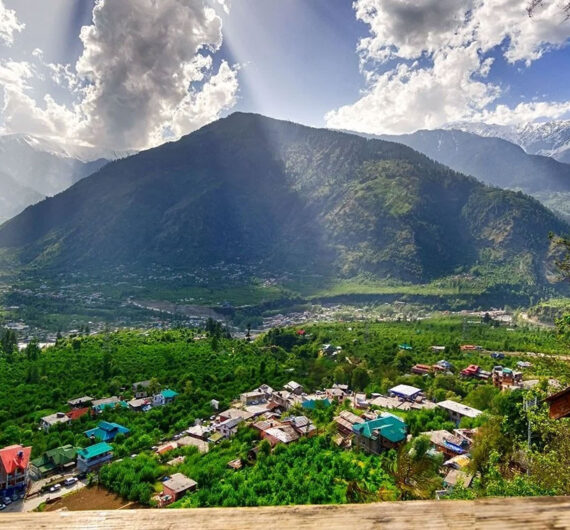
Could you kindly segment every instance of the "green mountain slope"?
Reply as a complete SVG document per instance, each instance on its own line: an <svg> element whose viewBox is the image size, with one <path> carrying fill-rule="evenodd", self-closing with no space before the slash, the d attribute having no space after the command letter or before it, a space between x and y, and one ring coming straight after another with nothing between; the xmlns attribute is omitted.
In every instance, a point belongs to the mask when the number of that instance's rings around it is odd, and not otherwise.
<svg viewBox="0 0 570 530"><path fill-rule="evenodd" d="M424 282L479 267L489 270L515 266L525 281L543 281L549 247L548 232L565 233L569 228L537 201L519 193L490 188L472 178L457 173L402 145L326 130L315 129L250 114L235 113L177 141L110 164L59 195L42 201L0 227L0 247L16 253L24 266L61 271L96 271L110 274L118 266L128 270L141 270L157 264L181 270L212 266L221 262L244 265L250 271L286 272L301 277L314 273L337 278L369 277Z"/></svg>
<svg viewBox="0 0 570 530"><path fill-rule="evenodd" d="M520 191L530 194L558 213L570 219L570 165L546 156L528 154L519 146L500 138L479 136L471 133L457 130L421 130L414 133L394 136L386 135L377 138L402 143L457 171L476 177L487 184Z"/></svg>

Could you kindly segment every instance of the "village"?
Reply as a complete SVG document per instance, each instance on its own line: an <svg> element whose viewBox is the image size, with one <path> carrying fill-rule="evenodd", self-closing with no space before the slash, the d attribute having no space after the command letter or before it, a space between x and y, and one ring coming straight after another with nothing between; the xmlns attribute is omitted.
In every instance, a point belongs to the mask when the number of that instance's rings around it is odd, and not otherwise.
<svg viewBox="0 0 570 530"><path fill-rule="evenodd" d="M236 472L255 461L263 440L272 448L322 434L312 418L317 413L333 407L337 412L329 426L334 432L332 441L339 448L379 455L389 450L396 449L412 440L405 418L407 411L441 410L453 425L453 429L424 431L417 435L429 438L430 454L441 457L440 473L444 488L436 492L437 498L445 498L458 484L469 489L475 475L469 470L470 452L478 427L461 427L463 423L475 420L484 412L455 400L447 399L437 402L428 399L421 389L407 384L399 384L390 388L386 394L352 391L348 384L335 383L330 387L311 391L292 380L279 389L263 384L237 396L229 408L220 411L220 400L210 400L211 416L197 419L186 429L148 449L172 468L172 473L161 477L162 489L152 500L157 507L164 507L199 488L196 480L177 471L177 467L184 462L184 455L168 459L168 452L191 446L204 455L222 441L230 439L244 426L256 431L258 442L251 447L246 460L240 458L229 460L226 465ZM0 449L0 510L18 511L38 508L39 504L53 502L64 495L87 485L89 476L97 473L102 466L123 460L114 456L113 441L130 436L130 429L118 423L102 420L83 433L88 442L83 448L67 445L51 449L31 460L32 447L13 445ZM68 400L66 412L58 411L41 418L38 428L47 433L56 426L60 429L85 416L95 418L110 410L122 409L142 414L153 409L170 406L180 394L169 388L160 389L154 380L136 381L129 390L130 399L126 400L119 396L96 398L87 395ZM517 361L518 371L497 364L490 372L472 364L459 371L458 377L483 381L503 391L533 387L539 380L523 380L523 371L532 366L530 361ZM550 380L550 387L559 391L547 398L551 418L557 419L570 416L570 387L562 390L557 380ZM432 365L414 364L409 373L419 375L452 374L453 365L444 359ZM321 354L335 357L340 349L330 344L322 344ZM467 344L460 347L463 352L482 351L479 346ZM505 358L503 353L488 352L495 361ZM433 345L432 352L444 353L445 347ZM402 352L412 347L403 342L399 347Z"/></svg>

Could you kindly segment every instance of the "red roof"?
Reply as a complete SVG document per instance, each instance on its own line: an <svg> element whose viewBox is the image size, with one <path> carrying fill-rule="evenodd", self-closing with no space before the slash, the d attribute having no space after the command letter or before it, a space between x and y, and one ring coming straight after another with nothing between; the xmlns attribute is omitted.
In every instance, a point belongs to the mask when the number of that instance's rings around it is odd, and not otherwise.
<svg viewBox="0 0 570 530"><path fill-rule="evenodd" d="M86 408L80 408L74 409L66 413L66 414L71 420L75 420L79 418L90 411L89 407L84 407Z"/></svg>
<svg viewBox="0 0 570 530"><path fill-rule="evenodd" d="M18 468L23 470L27 468L29 463L32 447L23 447L20 445L11 445L0 450L0 459L3 469L9 474L13 473Z"/></svg>

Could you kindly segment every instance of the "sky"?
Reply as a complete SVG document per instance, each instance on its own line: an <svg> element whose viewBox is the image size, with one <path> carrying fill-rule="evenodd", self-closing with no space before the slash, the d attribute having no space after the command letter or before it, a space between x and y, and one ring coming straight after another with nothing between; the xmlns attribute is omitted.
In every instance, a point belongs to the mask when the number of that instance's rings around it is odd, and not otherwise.
<svg viewBox="0 0 570 530"><path fill-rule="evenodd" d="M380 134L400 134L462 121L483 122L517 126L530 122L570 118L570 23L562 12L566 0L545 0L529 18L524 0L17 0L0 0L0 134L27 133L71 144L92 145L103 150L144 149L181 136L234 111L249 111L311 125Z"/></svg>

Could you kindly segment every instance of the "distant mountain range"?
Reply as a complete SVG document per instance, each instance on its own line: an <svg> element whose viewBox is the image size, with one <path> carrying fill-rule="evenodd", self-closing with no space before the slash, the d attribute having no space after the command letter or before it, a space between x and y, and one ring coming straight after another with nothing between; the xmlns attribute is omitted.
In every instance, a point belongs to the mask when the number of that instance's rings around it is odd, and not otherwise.
<svg viewBox="0 0 570 530"><path fill-rule="evenodd" d="M551 157L561 162L570 163L570 120L561 120L542 123L530 123L519 126L504 126L491 124L462 122L450 124L447 128L461 130L476 134L480 136L501 138L520 146L529 154L536 154Z"/></svg>
<svg viewBox="0 0 570 530"><path fill-rule="evenodd" d="M475 274L500 272L510 281L544 282L549 254L548 232L565 233L570 227L535 200L523 194L489 187L435 162L404 145L280 121L253 114L235 113L174 142L113 162L54 197L39 202L0 227L0 248L18 257L22 265L42 271L97 271L113 278L113 269L119 266L126 270L144 269L155 263L185 271L222 262L248 265L277 273L283 271L305 278L314 272L337 278L370 277L421 282L469 271Z"/></svg>
<svg viewBox="0 0 570 530"><path fill-rule="evenodd" d="M457 171L473 176L488 184L514 190L519 190L532 195L540 200L546 205L562 215L570 219L570 164L561 163L551 157L527 154L521 147L503 139L494 137L486 137L458 130L441 130L421 130L411 134L399 135L384 135L377 138L402 143Z"/></svg>
<svg viewBox="0 0 570 530"><path fill-rule="evenodd" d="M54 195L62 191L81 179L97 170L107 163L106 159L86 160L72 157L61 147L56 144L27 135L9 135L0 137L0 221L7 220L20 212L29 205L39 201L44 197Z"/></svg>

